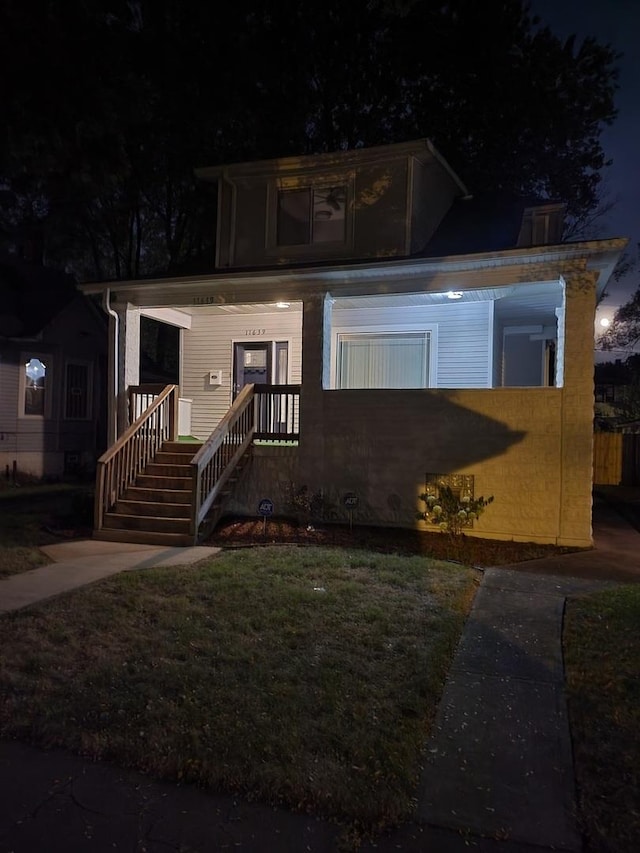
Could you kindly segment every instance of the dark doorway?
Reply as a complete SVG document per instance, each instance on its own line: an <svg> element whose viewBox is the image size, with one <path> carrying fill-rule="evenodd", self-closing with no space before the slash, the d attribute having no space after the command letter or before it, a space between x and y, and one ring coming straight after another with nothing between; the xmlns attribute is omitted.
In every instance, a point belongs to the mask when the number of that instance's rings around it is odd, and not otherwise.
<svg viewBox="0 0 640 853"><path fill-rule="evenodd" d="M179 384L179 366L180 328L142 316L140 322L140 384L152 383Z"/></svg>

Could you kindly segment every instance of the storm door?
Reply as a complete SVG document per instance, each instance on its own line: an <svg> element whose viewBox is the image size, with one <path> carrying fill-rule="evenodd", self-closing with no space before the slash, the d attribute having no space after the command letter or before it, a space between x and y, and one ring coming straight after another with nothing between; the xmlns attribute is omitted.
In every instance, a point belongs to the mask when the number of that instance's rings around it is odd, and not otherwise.
<svg viewBox="0 0 640 853"><path fill-rule="evenodd" d="M235 398L246 384L271 384L272 342L262 342L260 343L234 343L234 383L233 390Z"/></svg>
<svg viewBox="0 0 640 853"><path fill-rule="evenodd" d="M250 342L234 344L234 374L233 395L234 399L246 384L288 384L288 341L254 343Z"/></svg>
<svg viewBox="0 0 640 853"><path fill-rule="evenodd" d="M286 385L288 381L288 341L234 344L234 399L246 384L265 385ZM256 433L265 436L276 435L287 431L289 420L291 416L288 395L279 393L272 387L265 393L256 396Z"/></svg>

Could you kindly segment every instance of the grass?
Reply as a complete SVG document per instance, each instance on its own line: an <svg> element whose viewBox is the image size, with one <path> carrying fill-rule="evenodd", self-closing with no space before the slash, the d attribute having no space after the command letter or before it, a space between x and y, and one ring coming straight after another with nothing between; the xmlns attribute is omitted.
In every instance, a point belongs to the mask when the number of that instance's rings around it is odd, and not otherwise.
<svg viewBox="0 0 640 853"><path fill-rule="evenodd" d="M61 541L60 535L78 523L87 524L88 500L89 488L75 485L63 484L13 487L3 484L0 488L0 579L47 564L51 561L40 550L41 546Z"/></svg>
<svg viewBox="0 0 640 853"><path fill-rule="evenodd" d="M168 779L189 781L214 789L241 792L270 803L338 818L360 829L382 828L408 817L419 774L420 750L426 740L449 664L477 585L477 574L471 570L424 559L334 549L281 547L233 551L190 568L163 568L125 574L0 620L0 736L62 746L92 757L109 759Z"/></svg>
<svg viewBox="0 0 640 853"><path fill-rule="evenodd" d="M640 849L640 635L640 586L624 586L571 600L568 605L564 631L565 659L567 674L569 710L573 738L579 803L587 849L591 853L625 853Z"/></svg>

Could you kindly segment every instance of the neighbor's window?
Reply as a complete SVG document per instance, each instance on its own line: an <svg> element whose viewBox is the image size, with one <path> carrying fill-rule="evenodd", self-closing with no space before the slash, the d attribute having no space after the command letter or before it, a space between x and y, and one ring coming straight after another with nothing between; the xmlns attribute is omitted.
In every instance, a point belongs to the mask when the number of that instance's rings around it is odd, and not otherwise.
<svg viewBox="0 0 640 853"><path fill-rule="evenodd" d="M44 417L45 413L45 396L47 392L46 384L47 370L46 364L37 357L31 357L24 365L24 372L23 376L24 384L24 416L37 416Z"/></svg>
<svg viewBox="0 0 640 853"><path fill-rule="evenodd" d="M424 388L429 386L429 365L431 336L429 332L401 332L397 333L351 333L338 335L337 370L337 389L399 389Z"/></svg>
<svg viewBox="0 0 640 853"><path fill-rule="evenodd" d="M85 363L74 363L70 362L66 364L65 385L65 418L86 420L90 415L90 403L89 399L90 385L90 378L89 365Z"/></svg>
<svg viewBox="0 0 640 853"><path fill-rule="evenodd" d="M278 192L277 226L277 243L282 246L305 245L332 242L344 242L346 238L346 219L345 214L347 190L345 185L338 186L308 187L300 189L282 190Z"/></svg>

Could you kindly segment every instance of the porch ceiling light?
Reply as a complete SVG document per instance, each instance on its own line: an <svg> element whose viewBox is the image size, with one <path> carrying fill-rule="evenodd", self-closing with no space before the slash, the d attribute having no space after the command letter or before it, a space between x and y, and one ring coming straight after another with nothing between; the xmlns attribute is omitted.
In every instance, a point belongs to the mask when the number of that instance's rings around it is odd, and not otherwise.
<svg viewBox="0 0 640 853"><path fill-rule="evenodd" d="M450 291L446 294L448 298L454 300L462 298L463 295L463 291Z"/></svg>
<svg viewBox="0 0 640 853"><path fill-rule="evenodd" d="M276 308L281 309L287 309L291 306L289 302L282 301L278 301L276 304Z"/></svg>

